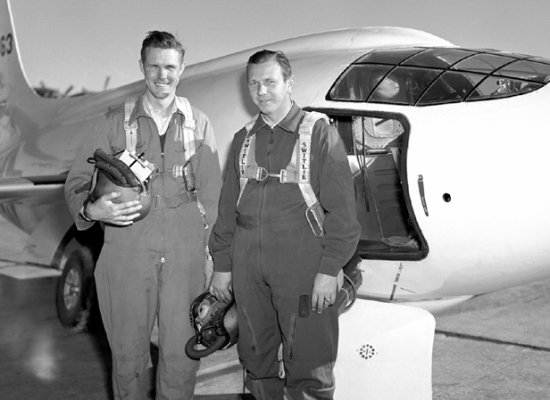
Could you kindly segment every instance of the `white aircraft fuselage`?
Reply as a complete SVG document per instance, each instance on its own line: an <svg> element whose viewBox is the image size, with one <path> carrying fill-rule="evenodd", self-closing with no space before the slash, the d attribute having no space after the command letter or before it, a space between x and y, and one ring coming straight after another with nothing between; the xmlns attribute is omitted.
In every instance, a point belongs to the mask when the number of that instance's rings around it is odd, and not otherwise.
<svg viewBox="0 0 550 400"><path fill-rule="evenodd" d="M248 57L261 48L283 50L291 60L296 82L293 98L303 108L324 112L332 119L345 142L356 181L358 216L364 229L358 250L362 260L363 282L359 292L360 297L396 302L424 303L459 299L544 278L550 275L550 212L550 191L545 186L550 157L545 154L550 145L550 132L544 120L550 97L546 76L550 76L550 61L514 55L504 63L507 53L462 49L442 39L420 31L405 28L379 27L335 31L286 40L190 66L184 73L177 92L208 115L215 131L222 169L234 134L258 113L250 99L244 70ZM72 222L63 200L63 181L84 139L107 108L121 104L127 96L138 96L144 89L143 81L100 93L56 99L41 98L28 86L19 59L13 26L4 2L0 16L0 31L3 49L0 58L0 210L7 219L30 234L24 259L61 269L69 249L74 249ZM382 78L398 82L404 98L377 101L376 85L365 81L382 70ZM371 146L357 128L373 119L381 124L390 121L401 130L373 135ZM422 53L428 61L416 61ZM533 65L538 69L529 75ZM467 61L480 59L478 64Z"/></svg>

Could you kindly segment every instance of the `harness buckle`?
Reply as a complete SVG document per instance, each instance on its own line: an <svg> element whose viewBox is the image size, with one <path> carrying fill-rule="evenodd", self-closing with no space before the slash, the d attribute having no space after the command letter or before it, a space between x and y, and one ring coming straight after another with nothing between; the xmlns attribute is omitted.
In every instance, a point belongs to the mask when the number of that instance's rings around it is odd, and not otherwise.
<svg viewBox="0 0 550 400"><path fill-rule="evenodd" d="M315 237L320 238L324 235L324 230L323 226L325 218L324 211L321 206L319 202L316 203L307 208L305 214L306 218L311 229Z"/></svg>
<svg viewBox="0 0 550 400"><path fill-rule="evenodd" d="M287 183L288 180L287 175L288 177L287 171L286 169L282 169L280 170L279 179L280 183Z"/></svg>
<svg viewBox="0 0 550 400"><path fill-rule="evenodd" d="M279 182L281 183L285 183L286 181L286 170L282 169L279 174L273 173L268 173L269 178L270 177L279 178Z"/></svg>
<svg viewBox="0 0 550 400"><path fill-rule="evenodd" d="M254 166L249 165L246 168L244 176L247 178L262 182L268 178L269 174L265 168L264 167Z"/></svg>

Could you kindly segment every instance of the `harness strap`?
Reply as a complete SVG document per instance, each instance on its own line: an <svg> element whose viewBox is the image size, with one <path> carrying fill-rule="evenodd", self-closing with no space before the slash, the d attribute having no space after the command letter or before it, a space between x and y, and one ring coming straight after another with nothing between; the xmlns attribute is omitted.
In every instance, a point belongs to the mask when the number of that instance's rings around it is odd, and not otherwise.
<svg viewBox="0 0 550 400"><path fill-rule="evenodd" d="M311 147L311 140L314 124L320 119L324 119L328 124L329 122L328 117L322 113L314 112L307 112L302 121L299 127L299 141L295 147L293 156L290 163L287 167L287 170L298 170L298 183L308 207L312 206L317 200L310 183L310 169Z"/></svg>
<svg viewBox="0 0 550 400"><path fill-rule="evenodd" d="M318 201L310 182L311 137L313 132L313 127L319 119L323 119L329 124L329 118L324 114L317 112L306 112L298 131L299 137L295 145L291 159L286 168L277 173L271 173L264 168L257 165L255 157L255 135L251 131L258 117L254 119L245 125L246 135L239 156L240 190L237 202L237 207L249 179L254 179L261 182L269 177L278 177L281 183L297 183L307 206L306 218L315 236L319 237L323 236L324 210Z"/></svg>
<svg viewBox="0 0 550 400"><path fill-rule="evenodd" d="M255 157L255 135L251 135L250 133L258 117L257 115L253 120L249 121L244 127L247 133L240 152L239 158L240 180L240 192L237 201L237 207L239 203L250 175L254 175L258 176L258 172L254 171L258 168Z"/></svg>
<svg viewBox="0 0 550 400"><path fill-rule="evenodd" d="M136 102L136 98L129 97L131 98L126 98L124 108L125 106L124 123L124 128L126 135L126 148L130 153L135 154L136 150L137 140L137 129L138 127L136 119L130 125L130 119L132 112L135 107Z"/></svg>
<svg viewBox="0 0 550 400"><path fill-rule="evenodd" d="M298 164L299 178L298 184L307 207L306 212L306 218L315 236L321 238L324 234L324 228L323 228L325 216L324 210L318 200L311 185L310 175L311 139L313 131L313 127L319 119L324 119L328 125L329 121L327 115L317 112L307 112L302 121L299 128L299 142L296 147L295 154L291 163L297 159Z"/></svg>
<svg viewBox="0 0 550 400"><path fill-rule="evenodd" d="M187 190L195 195L198 208L203 220L204 228L208 229L209 226L206 217L206 211L203 205L200 201L195 185L195 176L192 166L191 159L196 153L196 140L195 136L196 124L194 119L190 102L185 97L178 97L179 106L184 115L183 126L179 126L175 133L174 141L183 141L185 163L181 166L177 165L173 165L173 174L176 178L182 172L185 186Z"/></svg>
<svg viewBox="0 0 550 400"><path fill-rule="evenodd" d="M180 107L184 115L184 120L183 125L180 129L176 129L175 136L175 141L183 141L184 147L184 152L185 160L190 160L191 157L196 154L195 136L194 133L196 126L192 111L191 106L189 102L186 98L182 97L178 97Z"/></svg>

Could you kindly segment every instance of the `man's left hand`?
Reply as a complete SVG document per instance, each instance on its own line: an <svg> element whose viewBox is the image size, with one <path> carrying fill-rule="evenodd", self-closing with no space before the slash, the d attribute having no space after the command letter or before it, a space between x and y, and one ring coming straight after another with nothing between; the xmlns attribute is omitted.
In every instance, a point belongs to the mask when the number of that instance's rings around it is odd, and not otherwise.
<svg viewBox="0 0 550 400"><path fill-rule="evenodd" d="M311 298L311 302L312 310L321 313L329 308L329 306L335 303L338 290L338 277L327 275L328 274L317 273L314 282L313 290Z"/></svg>

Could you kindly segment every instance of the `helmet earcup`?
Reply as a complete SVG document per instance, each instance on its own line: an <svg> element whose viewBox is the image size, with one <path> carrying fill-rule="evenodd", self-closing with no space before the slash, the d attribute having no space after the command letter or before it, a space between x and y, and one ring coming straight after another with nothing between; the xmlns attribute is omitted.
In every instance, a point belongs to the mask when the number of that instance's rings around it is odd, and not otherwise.
<svg viewBox="0 0 550 400"><path fill-rule="evenodd" d="M118 192L121 194L118 198L112 199L115 204L136 200L138 200L142 207L138 212L140 215L133 221L138 221L144 218L149 212L151 208L152 200L151 196L145 191L143 191L141 186L124 187L116 184L108 173L101 169L97 169L97 175L95 185L92 191L92 199L97 199L106 194L113 192Z"/></svg>
<svg viewBox="0 0 550 400"><path fill-rule="evenodd" d="M187 341L185 351L188 356L193 359L198 359L207 356L220 349L227 349L236 343L238 338L238 326L236 306L234 302L228 303L222 302L208 292L205 292L196 298L193 302L190 308L190 317L191 323L195 331L195 335ZM201 345L203 349L196 348Z"/></svg>

